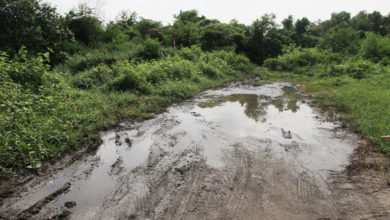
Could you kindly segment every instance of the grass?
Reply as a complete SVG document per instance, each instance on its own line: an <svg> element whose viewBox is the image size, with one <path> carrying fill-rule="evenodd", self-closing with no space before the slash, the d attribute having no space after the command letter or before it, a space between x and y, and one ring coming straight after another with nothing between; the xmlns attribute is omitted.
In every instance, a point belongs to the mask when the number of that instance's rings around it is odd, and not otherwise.
<svg viewBox="0 0 390 220"><path fill-rule="evenodd" d="M337 115L340 120L348 124L353 130L374 143L382 149L386 153L390 154L390 141L381 139L381 136L390 135L390 67L384 67L381 73L369 75L365 78L361 79L357 79L347 75L326 78L313 76L299 75L287 72L272 72L264 70L260 75L269 80L283 80L292 81L301 85L303 91L313 95L315 103L321 108L328 111L331 109L336 110Z"/></svg>
<svg viewBox="0 0 390 220"><path fill-rule="evenodd" d="M99 131L108 129L116 125L123 120L139 120L149 118L154 114L162 112L171 104L190 97L205 89L220 86L227 82L260 74L252 71L254 67L247 58L230 52L222 51L206 53L198 53L198 58L188 60L179 53L173 56L167 56L157 60L137 62L119 61L111 65L103 64L81 72L62 72L51 70L42 57L30 58L23 51L16 58L10 59L3 54L0 60L0 108L1 112L0 131L0 163L1 175L19 174L29 170L39 170L44 162L54 161L65 153L84 147L91 146L98 141ZM27 78L24 72L31 73ZM30 71L33 66L34 72Z"/></svg>
<svg viewBox="0 0 390 220"><path fill-rule="evenodd" d="M325 108L330 107L335 107L340 113L341 119L351 125L354 130L375 143L388 153L390 153L390 141L381 139L381 136L390 135L390 76L389 69L383 73L359 80L351 79L330 79L324 80L318 79L311 82L304 82L304 91L315 92L321 94L318 99L318 103Z"/></svg>

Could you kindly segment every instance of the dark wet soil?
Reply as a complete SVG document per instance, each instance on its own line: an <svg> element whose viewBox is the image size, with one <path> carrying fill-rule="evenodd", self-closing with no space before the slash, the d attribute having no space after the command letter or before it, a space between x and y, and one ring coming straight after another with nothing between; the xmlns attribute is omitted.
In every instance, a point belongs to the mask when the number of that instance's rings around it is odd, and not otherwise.
<svg viewBox="0 0 390 220"><path fill-rule="evenodd" d="M59 168L49 174L27 180L11 193L4 194L0 208L0 218L9 219L390 219L389 159L380 152L376 152L372 145L342 127L340 123L328 121L310 106L310 101L295 89L295 85L280 82L267 84L261 81L249 81L245 83L232 83L229 87L207 91L195 98L169 108L167 112L143 122L121 124L120 128L102 134L102 143L94 155L88 154L73 163L67 163L65 159L52 166Z"/></svg>

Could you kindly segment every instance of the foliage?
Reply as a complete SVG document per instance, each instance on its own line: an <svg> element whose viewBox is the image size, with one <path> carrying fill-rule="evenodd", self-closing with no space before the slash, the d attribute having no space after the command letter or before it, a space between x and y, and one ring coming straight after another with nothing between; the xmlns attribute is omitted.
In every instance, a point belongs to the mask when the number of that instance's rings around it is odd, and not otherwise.
<svg viewBox="0 0 390 220"><path fill-rule="evenodd" d="M66 75L66 81L58 72L51 70L45 54L35 57L29 57L26 50L22 49L12 60L4 52L0 57L0 153L0 169L4 173L22 171L28 169L39 169L44 161L54 160L67 151L78 148L84 145L91 146L97 139L99 130L115 125L118 120L125 117L142 118L153 112L159 112L171 102L192 96L203 89L219 85L228 80L233 80L239 75L247 75L252 66L247 58L225 51L206 53L201 52L197 47L183 49L183 52L173 56L168 56L160 60L139 62L131 61L118 61L111 65L100 64L85 71ZM182 57L188 50L198 51L198 58L190 61ZM218 73L212 75L210 70Z"/></svg>
<svg viewBox="0 0 390 220"><path fill-rule="evenodd" d="M17 53L20 48L24 45L31 53L46 52L49 47L56 52L59 52L63 50L64 44L72 40L72 34L64 23L62 18L58 15L55 8L46 3L42 3L38 0L0 0L0 51L6 51L12 55Z"/></svg>
<svg viewBox="0 0 390 220"><path fill-rule="evenodd" d="M33 58L28 58L26 50L22 49L11 61L2 54L0 61L0 110L1 114L0 127L0 169L21 168L23 169L41 166L41 161L56 155L65 148L72 146L68 131L72 123L62 116L62 110L67 107L64 104L66 98L61 85L61 79L59 75L49 70L49 66L45 63L46 57L40 56Z"/></svg>
<svg viewBox="0 0 390 220"><path fill-rule="evenodd" d="M309 66L313 66L320 63L340 63L342 59L341 55L331 53L327 51L320 51L314 48L293 48L292 50L285 54L276 58L271 58L265 61L264 66L269 68L273 70L284 71L293 71L301 67Z"/></svg>
<svg viewBox="0 0 390 220"><path fill-rule="evenodd" d="M320 48L325 49L329 49L336 53L352 54L356 54L358 52L359 48L360 33L354 30L346 23L341 23L333 28L325 35L320 44Z"/></svg>
<svg viewBox="0 0 390 220"><path fill-rule="evenodd" d="M361 50L360 52L363 57L370 60L374 62L380 62L384 64L385 65L389 65L390 63L390 36L384 37L369 32L365 34L368 36L363 41L361 45Z"/></svg>
<svg viewBox="0 0 390 220"><path fill-rule="evenodd" d="M157 59L161 58L162 54L162 50L159 42L150 38L147 38L138 49L135 56L140 59L144 60L148 60Z"/></svg>
<svg viewBox="0 0 390 220"><path fill-rule="evenodd" d="M69 28L74 34L75 38L79 41L87 45L91 44L95 44L102 38L103 30L101 22L94 14L92 9L85 4L80 4L78 10L71 10L66 16L66 23Z"/></svg>

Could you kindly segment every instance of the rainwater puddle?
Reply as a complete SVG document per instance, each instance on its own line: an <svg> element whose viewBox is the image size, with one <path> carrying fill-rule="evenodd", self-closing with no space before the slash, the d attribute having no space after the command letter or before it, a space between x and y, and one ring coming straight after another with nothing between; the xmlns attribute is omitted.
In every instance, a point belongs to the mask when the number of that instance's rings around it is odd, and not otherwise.
<svg viewBox="0 0 390 220"><path fill-rule="evenodd" d="M218 91L208 91L205 96L198 101L191 111L198 118L212 124L217 125L216 130L223 132L230 143L239 142L246 142L248 138L257 140L261 142L269 142L259 146L271 150L275 156L279 156L285 160L298 160L310 170L341 171L348 162L348 157L354 149L354 145L348 136L347 132L339 129L339 125L333 122L328 122L321 118L317 112L303 99L292 85L280 83L275 83L257 87L239 87L230 90L226 89ZM210 150L205 147L205 156L212 158L209 164L215 164L215 155L218 150Z"/></svg>
<svg viewBox="0 0 390 220"><path fill-rule="evenodd" d="M122 132L108 132L102 136L103 143L99 148L94 158L86 163L81 164L76 170L73 170L72 174L62 175L56 178L35 192L27 196L15 205L21 207L30 206L54 192L63 186L67 182L71 183L71 187L69 191L65 193L57 199L50 205L53 212L58 212L65 209L64 204L69 201L76 202L76 206L67 209L76 214L87 211L101 205L106 195L112 191L117 182L116 178L112 173L115 165L123 167L130 170L145 162L148 156L151 143L151 139L146 139L142 138L140 141L134 136L138 133L133 130ZM126 142L125 139L130 140L131 137L133 142Z"/></svg>

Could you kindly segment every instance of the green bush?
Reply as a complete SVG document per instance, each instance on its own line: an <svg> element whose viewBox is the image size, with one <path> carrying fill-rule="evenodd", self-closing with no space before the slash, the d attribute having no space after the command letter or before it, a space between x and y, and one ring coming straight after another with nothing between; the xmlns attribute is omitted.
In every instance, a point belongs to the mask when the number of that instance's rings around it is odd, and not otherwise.
<svg viewBox="0 0 390 220"><path fill-rule="evenodd" d="M12 60L8 60L4 55L0 57L0 119L0 169L4 172L11 169L18 168L24 169L29 168L40 167L42 160L49 159L66 148L70 138L66 132L72 127L72 123L66 120L62 117L63 109L66 108L66 96L61 84L61 78L57 73L50 71L48 66L45 63L45 58L41 56L33 58L26 58L26 50L21 50Z"/></svg>
<svg viewBox="0 0 390 220"><path fill-rule="evenodd" d="M314 48L309 49L295 49L288 53L278 57L279 58L272 58L268 59L264 62L264 66L272 70L281 71L291 71L296 74L301 75L313 76L328 77L347 75L357 79L365 78L367 75L378 74L382 70L381 65L365 60L358 56L356 57L346 57L342 58L341 54L332 53L328 51L320 51Z"/></svg>
<svg viewBox="0 0 390 220"><path fill-rule="evenodd" d="M180 81L170 81L165 84L164 84L157 88L156 93L163 96L182 99L191 97L198 89L197 87L193 85L186 82Z"/></svg>
<svg viewBox="0 0 390 220"><path fill-rule="evenodd" d="M200 47L195 45L194 45L190 47L186 47L182 48L179 52L179 55L183 58L190 61L195 62L199 61L200 58L202 54L202 51Z"/></svg>
<svg viewBox="0 0 390 220"><path fill-rule="evenodd" d="M279 58L270 58L266 60L265 59L263 66L272 70L279 71L285 70L286 69L285 65L284 60L283 60Z"/></svg>
<svg viewBox="0 0 390 220"><path fill-rule="evenodd" d="M114 74L115 72L108 66L104 64L101 64L97 66L85 71L78 74L71 80L71 85L77 88L84 89L89 89L100 86L105 85L111 82L116 75Z"/></svg>
<svg viewBox="0 0 390 220"><path fill-rule="evenodd" d="M138 49L138 50L136 53L136 57L139 59L145 60L149 60L158 59L162 57L162 50L159 42L156 40L149 38L147 38Z"/></svg>
<svg viewBox="0 0 390 220"><path fill-rule="evenodd" d="M35 57L28 57L26 48L22 48L10 61L4 52L1 58L3 65L1 69L2 75L7 75L14 82L20 84L23 88L27 89L36 90L43 85L48 78L49 66L47 63L49 63L49 57L48 53Z"/></svg>
<svg viewBox="0 0 390 220"><path fill-rule="evenodd" d="M67 68L74 74L88 69L99 65L100 64L105 64L110 65L118 61L134 59L138 50L137 41L135 40L133 41L124 43L116 45L112 44L101 44L98 48L94 48L90 49L90 48L83 49L78 53L68 58L68 59L63 65Z"/></svg>
<svg viewBox="0 0 390 220"><path fill-rule="evenodd" d="M200 62L199 65L198 65L201 72L208 77L215 78L217 78L221 76L222 74L220 70L215 67L211 64L203 62Z"/></svg>
<svg viewBox="0 0 390 220"><path fill-rule="evenodd" d="M122 61L124 62L117 63L113 68L114 70L119 76L112 81L112 87L114 90L121 91L126 91L128 90L133 91L137 91L143 93L149 93L150 91L150 85L146 80L146 75L141 74L135 67L135 65L133 65L127 61Z"/></svg>
<svg viewBox="0 0 390 220"><path fill-rule="evenodd" d="M338 60L338 57L326 51L320 51L315 48L294 48L293 50L277 58L271 58L269 61L265 60L264 66L273 70L277 70L292 71L300 67L311 66L321 63L328 62L341 62L341 56Z"/></svg>
<svg viewBox="0 0 390 220"><path fill-rule="evenodd" d="M369 32L365 34L368 37L362 41L360 53L363 57L370 60L374 62L381 62L385 65L389 65L390 63L390 36L384 37Z"/></svg>

